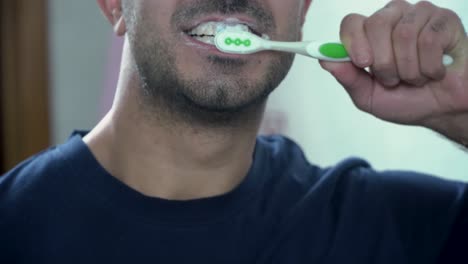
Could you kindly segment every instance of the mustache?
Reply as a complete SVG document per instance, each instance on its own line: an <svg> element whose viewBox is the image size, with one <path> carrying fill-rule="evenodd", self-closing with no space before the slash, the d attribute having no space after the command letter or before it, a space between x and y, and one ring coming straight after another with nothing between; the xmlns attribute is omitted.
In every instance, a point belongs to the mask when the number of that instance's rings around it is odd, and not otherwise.
<svg viewBox="0 0 468 264"><path fill-rule="evenodd" d="M172 17L173 24L178 25L183 24L184 22L193 20L208 14L217 13L224 15L245 14L255 19L263 30L270 31L276 28L272 12L263 7L258 1L254 0L197 0L178 7Z"/></svg>

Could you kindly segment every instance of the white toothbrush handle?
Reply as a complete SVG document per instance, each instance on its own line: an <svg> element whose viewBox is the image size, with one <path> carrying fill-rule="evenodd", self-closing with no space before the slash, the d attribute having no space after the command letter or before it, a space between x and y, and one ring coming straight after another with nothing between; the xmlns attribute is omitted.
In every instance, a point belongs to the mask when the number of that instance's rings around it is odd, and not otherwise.
<svg viewBox="0 0 468 264"><path fill-rule="evenodd" d="M306 56L326 61L339 62L352 61L347 55L340 54L340 56L328 56L324 53L322 49L324 45L329 45L342 46L344 50L344 46L340 43L330 43L314 41L310 42L290 42L268 41L264 40L262 45L264 49L296 53ZM454 63L454 59L449 55L444 55L442 61L444 66L449 66Z"/></svg>
<svg viewBox="0 0 468 264"><path fill-rule="evenodd" d="M308 53L307 48L310 42L290 42L270 41L264 40L262 44L262 48L266 50L271 50L288 52L300 54L306 56L313 57L312 55Z"/></svg>
<svg viewBox="0 0 468 264"><path fill-rule="evenodd" d="M340 62L350 61L351 60L348 55L344 49L344 46L340 43L328 43L315 41L297 42L290 42L268 41L263 41L263 48L268 50L272 50L288 52L296 53L313 58L327 61ZM325 45L329 45L331 44L340 47L344 53L339 56L332 57L325 54L321 52L321 47Z"/></svg>

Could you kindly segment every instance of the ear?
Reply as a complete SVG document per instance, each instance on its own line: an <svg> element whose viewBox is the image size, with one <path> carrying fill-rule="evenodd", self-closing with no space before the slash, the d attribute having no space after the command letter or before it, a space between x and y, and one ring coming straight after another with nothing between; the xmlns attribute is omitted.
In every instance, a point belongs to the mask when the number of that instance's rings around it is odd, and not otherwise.
<svg viewBox="0 0 468 264"><path fill-rule="evenodd" d="M102 12L112 25L115 33L119 36L123 36L125 34L127 30L124 18L122 12L121 0L97 0L97 2Z"/></svg>

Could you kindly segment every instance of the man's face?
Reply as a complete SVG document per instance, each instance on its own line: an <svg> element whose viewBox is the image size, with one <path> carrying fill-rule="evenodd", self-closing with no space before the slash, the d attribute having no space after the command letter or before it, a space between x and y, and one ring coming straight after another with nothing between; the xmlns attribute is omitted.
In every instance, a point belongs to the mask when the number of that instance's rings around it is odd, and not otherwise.
<svg viewBox="0 0 468 264"><path fill-rule="evenodd" d="M295 41L300 39L305 0L123 0L124 13L127 24L130 46L137 67L144 84L147 97L163 99L167 107L178 110L182 107L201 110L205 112L231 113L240 111L250 106L263 103L269 94L283 80L290 68L294 57L290 54L275 52L264 52L248 55L228 55L217 51L215 47L201 42L199 38L189 35L199 26L209 22L247 25L258 34L267 34L272 40Z"/></svg>

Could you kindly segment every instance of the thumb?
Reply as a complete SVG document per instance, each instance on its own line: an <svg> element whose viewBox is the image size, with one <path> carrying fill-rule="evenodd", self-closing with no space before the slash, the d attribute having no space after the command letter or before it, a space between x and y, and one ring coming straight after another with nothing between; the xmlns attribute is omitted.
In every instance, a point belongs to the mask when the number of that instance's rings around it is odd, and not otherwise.
<svg viewBox="0 0 468 264"><path fill-rule="evenodd" d="M374 81L372 77L368 72L363 69L357 67L350 62L334 62L320 61L320 64L323 69L331 73L336 80L343 86L350 96L355 105L360 109L366 112L371 112L372 108L372 97L374 86Z"/></svg>

